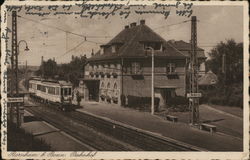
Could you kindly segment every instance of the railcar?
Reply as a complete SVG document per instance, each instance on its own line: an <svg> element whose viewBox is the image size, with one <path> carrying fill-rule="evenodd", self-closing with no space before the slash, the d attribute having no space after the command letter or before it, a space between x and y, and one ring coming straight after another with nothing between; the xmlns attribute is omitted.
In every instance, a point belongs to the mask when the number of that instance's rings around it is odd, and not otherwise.
<svg viewBox="0 0 250 160"><path fill-rule="evenodd" d="M64 81L56 80L46 80L39 78L31 78L29 81L29 92L31 93L31 97L38 101L42 103L46 103L55 105L57 106L64 111L72 109L72 102L71 104L72 96L72 84L68 82Z"/></svg>

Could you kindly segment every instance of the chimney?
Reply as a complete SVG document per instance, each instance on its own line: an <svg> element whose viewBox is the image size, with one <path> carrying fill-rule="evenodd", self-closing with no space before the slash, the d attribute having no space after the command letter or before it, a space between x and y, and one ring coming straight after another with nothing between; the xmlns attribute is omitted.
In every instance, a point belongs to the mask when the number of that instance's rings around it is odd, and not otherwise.
<svg viewBox="0 0 250 160"><path fill-rule="evenodd" d="M140 24L143 25L145 24L145 20L143 18L141 21L140 19Z"/></svg>
<svg viewBox="0 0 250 160"><path fill-rule="evenodd" d="M129 27L129 25L127 25L126 24L125 29L128 29Z"/></svg>
<svg viewBox="0 0 250 160"><path fill-rule="evenodd" d="M42 55L41 59L41 63L42 65L44 61L44 57Z"/></svg>
<svg viewBox="0 0 250 160"><path fill-rule="evenodd" d="M136 26L136 22L134 22L130 24L130 28L135 27Z"/></svg>
<svg viewBox="0 0 250 160"><path fill-rule="evenodd" d="M94 50L92 48L91 56L95 55L94 54Z"/></svg>
<svg viewBox="0 0 250 160"><path fill-rule="evenodd" d="M55 57L53 57L53 61L55 62Z"/></svg>
<svg viewBox="0 0 250 160"><path fill-rule="evenodd" d="M168 40L173 44L175 44L175 40L174 39L170 39L172 40Z"/></svg>

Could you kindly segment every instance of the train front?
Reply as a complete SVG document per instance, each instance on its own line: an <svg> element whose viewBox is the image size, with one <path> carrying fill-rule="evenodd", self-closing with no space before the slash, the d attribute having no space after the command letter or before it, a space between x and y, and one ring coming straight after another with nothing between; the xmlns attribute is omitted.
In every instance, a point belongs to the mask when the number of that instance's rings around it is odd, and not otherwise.
<svg viewBox="0 0 250 160"><path fill-rule="evenodd" d="M72 85L70 82L63 81L59 81L61 90L61 102L62 108L64 111L67 110L72 110Z"/></svg>

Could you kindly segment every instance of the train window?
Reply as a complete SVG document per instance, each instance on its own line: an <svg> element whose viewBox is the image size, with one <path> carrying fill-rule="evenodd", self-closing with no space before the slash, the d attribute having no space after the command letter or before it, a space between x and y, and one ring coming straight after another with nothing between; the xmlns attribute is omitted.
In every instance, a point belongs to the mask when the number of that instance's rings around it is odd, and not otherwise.
<svg viewBox="0 0 250 160"><path fill-rule="evenodd" d="M71 88L67 88L69 89L69 94L67 95L71 95Z"/></svg>
<svg viewBox="0 0 250 160"><path fill-rule="evenodd" d="M58 95L59 95L59 88L57 88L59 87L55 88L55 94Z"/></svg>
<svg viewBox="0 0 250 160"><path fill-rule="evenodd" d="M55 88L53 87L48 87L48 93L51 94L55 94Z"/></svg>
<svg viewBox="0 0 250 160"><path fill-rule="evenodd" d="M37 85L37 90L41 90L41 85Z"/></svg>
<svg viewBox="0 0 250 160"><path fill-rule="evenodd" d="M32 88L32 84L30 82L29 87L30 88Z"/></svg>
<svg viewBox="0 0 250 160"><path fill-rule="evenodd" d="M41 86L41 90L42 92L46 92L46 87L45 86Z"/></svg>
<svg viewBox="0 0 250 160"><path fill-rule="evenodd" d="M36 84L32 84L32 88L35 89L36 89Z"/></svg>

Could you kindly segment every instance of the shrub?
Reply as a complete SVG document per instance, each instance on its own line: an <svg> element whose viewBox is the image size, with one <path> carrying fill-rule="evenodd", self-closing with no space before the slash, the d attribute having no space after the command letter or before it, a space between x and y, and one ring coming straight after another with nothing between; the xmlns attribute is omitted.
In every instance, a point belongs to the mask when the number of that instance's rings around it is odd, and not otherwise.
<svg viewBox="0 0 250 160"><path fill-rule="evenodd" d="M187 98L179 96L175 96L177 97L169 98L171 99L167 100L167 105L171 106L175 105L173 106L178 105L187 105L189 102Z"/></svg>

